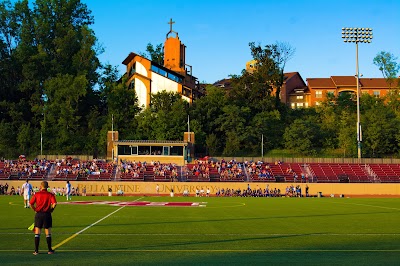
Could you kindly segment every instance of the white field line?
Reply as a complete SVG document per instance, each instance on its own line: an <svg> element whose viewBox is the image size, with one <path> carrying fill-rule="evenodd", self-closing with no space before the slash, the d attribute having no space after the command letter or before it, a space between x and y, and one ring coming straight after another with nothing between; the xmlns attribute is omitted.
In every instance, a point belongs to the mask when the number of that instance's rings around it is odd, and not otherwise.
<svg viewBox="0 0 400 266"><path fill-rule="evenodd" d="M119 208L111 213L107 215L95 222L83 229L74 234L68 238L64 240L58 244L55 246L51 248L56 249L74 238L88 229L92 227L105 219L109 217L115 213L126 207L127 206L123 206ZM143 198L143 197L139 198L134 201L137 201Z"/></svg>

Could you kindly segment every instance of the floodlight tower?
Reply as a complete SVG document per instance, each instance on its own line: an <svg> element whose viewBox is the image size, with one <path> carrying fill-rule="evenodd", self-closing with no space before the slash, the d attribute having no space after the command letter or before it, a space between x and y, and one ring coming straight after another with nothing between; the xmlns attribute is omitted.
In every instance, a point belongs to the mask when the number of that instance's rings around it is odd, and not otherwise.
<svg viewBox="0 0 400 266"><path fill-rule="evenodd" d="M359 71L358 48L358 43L370 43L373 37L372 32L372 28L342 28L342 37L344 42L355 43L356 45L356 71L357 93L357 140L358 158L361 159L361 153L362 131L360 121L360 98L359 75L360 77Z"/></svg>

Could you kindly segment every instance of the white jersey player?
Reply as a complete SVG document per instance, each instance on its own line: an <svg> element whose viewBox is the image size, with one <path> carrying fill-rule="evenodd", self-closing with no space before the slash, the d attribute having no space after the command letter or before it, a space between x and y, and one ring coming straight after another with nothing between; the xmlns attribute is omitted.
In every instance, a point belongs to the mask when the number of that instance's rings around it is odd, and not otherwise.
<svg viewBox="0 0 400 266"><path fill-rule="evenodd" d="M67 201L70 200L71 200L71 183L70 185L69 181L67 181L66 186L66 193L65 193Z"/></svg>
<svg viewBox="0 0 400 266"><path fill-rule="evenodd" d="M32 185L30 184L28 180L25 181L27 182L22 185L22 189L21 194L23 195L24 199L24 208L30 208L29 202L30 200L33 189Z"/></svg>

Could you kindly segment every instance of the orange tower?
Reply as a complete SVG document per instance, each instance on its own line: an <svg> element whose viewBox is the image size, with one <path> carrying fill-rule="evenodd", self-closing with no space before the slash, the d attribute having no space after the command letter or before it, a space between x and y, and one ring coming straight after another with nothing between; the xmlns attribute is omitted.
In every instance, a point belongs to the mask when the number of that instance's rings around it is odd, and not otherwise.
<svg viewBox="0 0 400 266"><path fill-rule="evenodd" d="M166 36L166 40L164 44L164 67L169 69L182 75L186 75L185 66L185 51L186 45L182 44L178 36L178 33L172 30L172 24L176 23L173 22L171 17L169 24L170 24L170 30ZM175 36L172 36L174 32Z"/></svg>

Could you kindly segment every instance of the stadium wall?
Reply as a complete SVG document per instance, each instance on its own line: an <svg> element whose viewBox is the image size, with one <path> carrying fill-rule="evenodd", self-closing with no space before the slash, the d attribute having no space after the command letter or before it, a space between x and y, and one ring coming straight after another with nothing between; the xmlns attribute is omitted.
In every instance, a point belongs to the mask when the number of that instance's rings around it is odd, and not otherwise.
<svg viewBox="0 0 400 266"><path fill-rule="evenodd" d="M111 188L114 196L119 189L123 190L125 195L146 195L151 196L156 194L156 185L159 184L159 191L160 195L169 195L172 188L177 196L181 196L184 190L187 189L192 197L195 193L196 189L210 189L211 195L215 195L218 190L224 188L236 189L240 188L242 190L247 189L248 183L226 182L160 182L125 182L75 181L70 181L73 187L78 187L81 194L83 188L86 187L87 195L108 195L108 189ZM328 197L333 193L336 197L342 194L346 197L357 196L384 197L400 197L400 184L388 183L345 183L307 183L310 195L317 196L320 191L323 196ZM259 188L265 189L268 184L270 189L276 188L281 190L281 194L285 193L286 186L292 185L291 183L249 183L252 190ZM51 188L56 187L65 188L65 181L48 181ZM25 181L8 181L9 187L14 186L16 190L19 185L20 188ZM302 189L302 193L305 194L306 183L298 183L294 185L300 185ZM41 181L29 181L35 187L39 187Z"/></svg>

